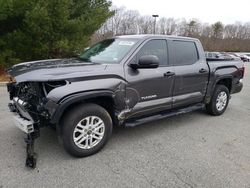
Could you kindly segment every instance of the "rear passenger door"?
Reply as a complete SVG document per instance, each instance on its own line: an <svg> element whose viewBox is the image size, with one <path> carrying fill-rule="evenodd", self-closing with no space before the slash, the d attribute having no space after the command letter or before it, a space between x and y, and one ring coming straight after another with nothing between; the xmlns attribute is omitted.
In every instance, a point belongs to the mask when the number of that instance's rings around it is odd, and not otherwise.
<svg viewBox="0 0 250 188"><path fill-rule="evenodd" d="M173 98L173 108L177 108L201 102L204 100L205 95L208 82L209 70L205 57L200 57L202 56L198 55L203 53L203 51L199 53L198 46L202 49L199 42L188 40L169 40L169 44L170 64L174 67L175 77L174 81Z"/></svg>

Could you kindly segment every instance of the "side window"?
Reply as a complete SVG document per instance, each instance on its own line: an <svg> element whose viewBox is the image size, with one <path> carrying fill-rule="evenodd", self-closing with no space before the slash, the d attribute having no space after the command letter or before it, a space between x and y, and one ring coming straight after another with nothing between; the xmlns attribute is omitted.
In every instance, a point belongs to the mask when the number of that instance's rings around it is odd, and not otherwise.
<svg viewBox="0 0 250 188"><path fill-rule="evenodd" d="M137 59L138 61L141 56L150 55L154 55L158 57L160 62L160 65L158 66L167 66L168 62L167 49L167 44L166 40L161 40L155 39L157 40L153 40L149 41L145 44L144 45L137 54Z"/></svg>
<svg viewBox="0 0 250 188"><path fill-rule="evenodd" d="M176 65L174 66L187 65L193 64L199 60L197 59L199 59L197 50L196 45L194 42L186 41L172 41L170 47L170 53L172 57L171 60L171 64Z"/></svg>

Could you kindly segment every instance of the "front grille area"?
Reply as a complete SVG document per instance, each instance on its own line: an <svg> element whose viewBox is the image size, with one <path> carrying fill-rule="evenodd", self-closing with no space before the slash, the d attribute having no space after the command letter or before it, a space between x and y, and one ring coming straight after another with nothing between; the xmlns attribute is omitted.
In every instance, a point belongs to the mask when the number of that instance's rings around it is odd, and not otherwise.
<svg viewBox="0 0 250 188"><path fill-rule="evenodd" d="M17 97L21 99L26 102L35 103L33 104L39 103L39 100L43 97L42 95L42 91L38 83L32 83L26 82L24 83L19 83L17 86Z"/></svg>
<svg viewBox="0 0 250 188"><path fill-rule="evenodd" d="M54 89L65 85L69 82L65 81L51 81L49 82L29 82L15 83L11 83L7 84L8 90L10 96L10 100L12 101L9 105L10 111L15 112L17 112L22 118L26 118L27 120L32 119L34 122L40 126L43 126L49 123L50 118L50 114L47 108L46 109L46 105L48 101L46 97L49 92Z"/></svg>
<svg viewBox="0 0 250 188"><path fill-rule="evenodd" d="M43 107L46 101L46 99L41 86L42 86L41 83L33 82L23 82L25 83L21 83L15 84L16 83L8 84L8 90L10 94L10 99L14 101L16 104L16 109L20 116L27 118L27 114L25 117L23 111L26 111L36 123L37 122L39 121L47 115L46 112ZM17 104L19 100L20 101L22 101L22 105L18 104ZM16 97L18 101L15 101Z"/></svg>

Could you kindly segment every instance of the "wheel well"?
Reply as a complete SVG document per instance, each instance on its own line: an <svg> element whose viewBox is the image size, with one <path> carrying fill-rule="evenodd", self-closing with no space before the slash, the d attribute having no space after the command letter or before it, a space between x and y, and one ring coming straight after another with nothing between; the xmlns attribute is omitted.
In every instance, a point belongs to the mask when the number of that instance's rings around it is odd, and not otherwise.
<svg viewBox="0 0 250 188"><path fill-rule="evenodd" d="M219 80L217 83L217 85L224 85L228 88L229 92L231 92L232 86L232 79L230 78L224 78L226 79Z"/></svg>
<svg viewBox="0 0 250 188"><path fill-rule="evenodd" d="M108 111L110 115L112 118L113 120L114 112L114 102L112 98L111 97L103 96L104 97L100 96L102 97L89 98L91 99L84 100L84 103L93 103L101 106Z"/></svg>
<svg viewBox="0 0 250 188"><path fill-rule="evenodd" d="M65 114L73 108L79 105L81 105L85 103L91 103L96 104L101 106L105 109L107 110L110 115L112 119L113 123L116 123L116 120L114 110L114 102L112 98L111 97L103 96L99 96L101 97L96 97L79 101L72 104L67 107L61 115L59 122L59 124L61 124L60 122L63 118Z"/></svg>

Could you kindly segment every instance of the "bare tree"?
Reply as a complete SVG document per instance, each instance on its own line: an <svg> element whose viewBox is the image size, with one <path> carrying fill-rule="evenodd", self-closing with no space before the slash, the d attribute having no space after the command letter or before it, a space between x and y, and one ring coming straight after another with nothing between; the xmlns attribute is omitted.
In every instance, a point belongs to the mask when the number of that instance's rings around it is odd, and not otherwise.
<svg viewBox="0 0 250 188"><path fill-rule="evenodd" d="M206 37L211 37L213 33L213 30L211 25L207 23L203 23L205 24L202 24L201 28L201 32L200 35Z"/></svg>
<svg viewBox="0 0 250 188"><path fill-rule="evenodd" d="M192 19L187 21L186 19L178 19L161 17L156 24L156 33L166 35L176 35L194 37L199 38L203 44L205 50L228 51L250 51L250 22L245 24L238 22L231 24L224 25L219 21L213 24L203 23L196 19ZM100 40L106 38L116 35L139 34L152 34L154 30L154 20L152 16L141 16L138 11L132 10L128 10L124 7L116 8L118 7L113 7L114 12L115 10L115 15L106 22L96 33L92 38L92 43Z"/></svg>
<svg viewBox="0 0 250 188"><path fill-rule="evenodd" d="M124 12L123 13L121 18L121 22L118 32L120 34L126 35L127 34L136 34L137 32L137 23L136 25L139 16L139 12L134 10L129 10Z"/></svg>
<svg viewBox="0 0 250 188"><path fill-rule="evenodd" d="M172 35L176 33L177 24L175 19L173 18L162 18L158 21L157 26L159 32L157 33L163 34Z"/></svg>
<svg viewBox="0 0 250 188"><path fill-rule="evenodd" d="M138 20L138 33L141 34L149 34L153 33L154 27L154 19L150 16L141 16Z"/></svg>

